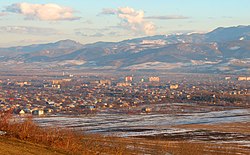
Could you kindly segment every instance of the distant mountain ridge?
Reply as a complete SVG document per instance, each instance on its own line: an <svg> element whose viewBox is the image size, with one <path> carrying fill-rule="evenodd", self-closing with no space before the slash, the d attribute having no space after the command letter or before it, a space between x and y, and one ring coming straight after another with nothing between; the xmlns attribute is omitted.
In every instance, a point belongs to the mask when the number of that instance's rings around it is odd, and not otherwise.
<svg viewBox="0 0 250 155"><path fill-rule="evenodd" d="M62 68L66 67L69 68L108 69L143 69L164 70L174 72L190 72L235 73L250 73L250 26L235 26L237 27L218 28L205 34L200 34L196 33L188 34L159 35L132 39L119 42L98 42L96 43L83 45L71 40L64 40L53 43L33 45L29 46L4 48L0 48L0 62L6 66L14 66L18 64L24 68L31 68L39 64L39 67Z"/></svg>

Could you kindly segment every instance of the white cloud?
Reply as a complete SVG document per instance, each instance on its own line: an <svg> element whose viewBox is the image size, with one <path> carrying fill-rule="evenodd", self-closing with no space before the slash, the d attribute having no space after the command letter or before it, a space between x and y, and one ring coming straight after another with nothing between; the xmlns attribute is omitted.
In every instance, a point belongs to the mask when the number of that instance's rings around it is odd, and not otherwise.
<svg viewBox="0 0 250 155"><path fill-rule="evenodd" d="M178 15L172 15L168 16L149 16L144 18L147 19L153 19L164 20L179 19L189 19L189 17Z"/></svg>
<svg viewBox="0 0 250 155"><path fill-rule="evenodd" d="M117 13L117 10L116 9L108 8L104 8L101 13L102 14L106 14L106 15L110 14L113 15Z"/></svg>
<svg viewBox="0 0 250 155"><path fill-rule="evenodd" d="M56 29L46 28L33 27L25 26L4 26L0 27L0 32L3 33L7 33L5 32L10 33L23 34L38 35L53 35L58 34L60 33L55 30Z"/></svg>
<svg viewBox="0 0 250 155"><path fill-rule="evenodd" d="M76 31L75 34L75 35L84 37L88 36L88 35L80 31Z"/></svg>
<svg viewBox="0 0 250 155"><path fill-rule="evenodd" d="M144 15L144 11L140 10L134 10L133 8L127 7L121 7L117 9L103 9L102 13L100 14L104 14L109 15L107 14L113 15L117 15L118 18L121 19L120 27L131 30L135 32L135 33L151 35L155 33L155 29L156 29L155 25L151 22L145 20Z"/></svg>
<svg viewBox="0 0 250 155"><path fill-rule="evenodd" d="M39 4L21 3L16 3L7 7L5 11L24 15L27 19L36 19L49 21L68 20L75 20L79 19L79 17L75 17L73 13L74 13L74 10L68 7L58 6L60 5L54 4Z"/></svg>
<svg viewBox="0 0 250 155"><path fill-rule="evenodd" d="M105 35L102 33L98 33L100 32L96 33L88 36L93 37L103 37Z"/></svg>
<svg viewBox="0 0 250 155"><path fill-rule="evenodd" d="M106 36L104 34L99 32L92 34L87 34L80 31L76 31L75 34L75 35L83 37L101 37Z"/></svg>

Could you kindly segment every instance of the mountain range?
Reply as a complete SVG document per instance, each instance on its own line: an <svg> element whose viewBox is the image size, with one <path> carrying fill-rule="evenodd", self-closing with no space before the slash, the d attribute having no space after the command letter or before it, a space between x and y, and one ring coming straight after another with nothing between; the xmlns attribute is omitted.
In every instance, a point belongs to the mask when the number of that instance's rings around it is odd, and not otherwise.
<svg viewBox="0 0 250 155"><path fill-rule="evenodd" d="M38 68L46 68L55 69L62 68L95 69L134 70L134 69L143 70L158 70L174 72L217 73L239 73L250 74L250 26L235 26L237 27L218 28L210 32L202 34L196 33L180 34L162 35L158 35L115 42L99 42L84 45L72 40L64 40L53 43L4 48L0 48L0 68L14 68L18 67L27 69Z"/></svg>

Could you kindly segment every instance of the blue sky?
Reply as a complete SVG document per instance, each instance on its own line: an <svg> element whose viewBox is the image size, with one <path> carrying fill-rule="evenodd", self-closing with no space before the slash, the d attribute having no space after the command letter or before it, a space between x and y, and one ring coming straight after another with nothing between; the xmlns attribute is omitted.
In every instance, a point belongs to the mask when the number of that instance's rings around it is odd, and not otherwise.
<svg viewBox="0 0 250 155"><path fill-rule="evenodd" d="M6 39L1 39L0 46L5 47L10 46L52 42L65 39L72 39L84 43L90 43L100 41L115 41L151 35L176 33L197 32L205 32L210 31L218 27L224 27L242 25L250 25L250 12L248 8L250 5L250 0L125 0L60 0L51 1L47 0L40 1L32 0L10 0L6 1L2 0L0 3L0 29L1 37Z"/></svg>

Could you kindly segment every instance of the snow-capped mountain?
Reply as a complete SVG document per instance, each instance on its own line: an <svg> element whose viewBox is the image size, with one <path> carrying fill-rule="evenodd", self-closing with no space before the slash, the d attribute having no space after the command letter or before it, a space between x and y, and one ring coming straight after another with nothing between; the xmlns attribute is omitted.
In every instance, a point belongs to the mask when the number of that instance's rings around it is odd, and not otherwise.
<svg viewBox="0 0 250 155"><path fill-rule="evenodd" d="M107 68L118 69L146 69L163 70L180 72L199 72L234 73L241 72L250 73L250 26L236 26L238 27L218 28L206 34L193 33L185 34L159 35L126 40L119 42L99 42L92 44L83 45L71 40L65 40L53 43L27 46L20 47L0 48L0 60L4 67L9 67L17 65L24 68L31 68L39 65L39 67L61 68L65 67L82 68L94 68L103 69Z"/></svg>

